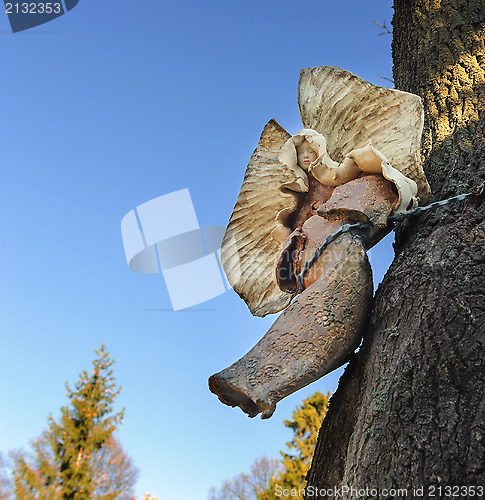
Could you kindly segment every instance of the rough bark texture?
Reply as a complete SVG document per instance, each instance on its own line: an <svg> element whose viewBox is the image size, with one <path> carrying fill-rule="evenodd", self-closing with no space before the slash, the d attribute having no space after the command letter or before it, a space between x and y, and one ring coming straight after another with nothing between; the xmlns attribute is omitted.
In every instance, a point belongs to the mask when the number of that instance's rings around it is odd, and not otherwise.
<svg viewBox="0 0 485 500"><path fill-rule="evenodd" d="M321 429L312 467L308 475L308 485L320 488L341 487L408 488L408 498L412 496L412 488L424 486L424 498L431 497L429 486L485 485L485 197L473 197L462 214L464 202L438 209L401 224L396 236L396 257L375 297L372 314L362 347L351 362L341 380ZM425 169L432 191L433 201L461 193L485 180L485 2L481 0L395 0L393 52L395 87L421 95L425 110L425 132L423 138Z"/></svg>

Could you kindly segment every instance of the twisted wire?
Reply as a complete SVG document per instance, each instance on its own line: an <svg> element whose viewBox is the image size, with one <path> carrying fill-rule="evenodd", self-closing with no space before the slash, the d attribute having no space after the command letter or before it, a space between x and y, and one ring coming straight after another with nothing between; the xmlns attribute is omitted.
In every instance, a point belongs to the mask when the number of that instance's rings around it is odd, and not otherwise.
<svg viewBox="0 0 485 500"><path fill-rule="evenodd" d="M370 224L366 222L358 222L353 224L348 223L343 225L336 231L327 236L322 244L317 248L312 256L304 265L300 273L296 275L296 280L298 288L300 294L305 289L304 282L304 277L329 244L335 240L339 236L347 232L351 232L359 235L363 237L366 229L370 228ZM474 195L479 196L485 194L485 182L483 182L476 188L472 188L468 193L464 193L444 200L438 201L422 207L417 207L407 212L396 213L389 217L387 221L395 223L399 222L409 217L437 207L446 205L454 201L460 201L468 198Z"/></svg>
<svg viewBox="0 0 485 500"><path fill-rule="evenodd" d="M296 278L299 294L305 289L303 280L305 275L318 258L320 257L327 246L339 236L347 232L353 232L358 234L360 231L368 228L370 224L366 222L359 222L352 224L348 223L343 225L336 231L327 236L322 244L315 251L312 256L304 265L300 273L296 275Z"/></svg>

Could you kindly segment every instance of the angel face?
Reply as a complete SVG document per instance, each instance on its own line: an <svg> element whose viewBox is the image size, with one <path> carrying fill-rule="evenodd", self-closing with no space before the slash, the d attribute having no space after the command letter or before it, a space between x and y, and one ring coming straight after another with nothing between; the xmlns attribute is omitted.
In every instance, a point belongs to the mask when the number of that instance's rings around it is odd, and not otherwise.
<svg viewBox="0 0 485 500"><path fill-rule="evenodd" d="M296 147L297 155L297 163L303 170L308 171L310 164L317 158L317 154L312 148L306 139L302 144Z"/></svg>

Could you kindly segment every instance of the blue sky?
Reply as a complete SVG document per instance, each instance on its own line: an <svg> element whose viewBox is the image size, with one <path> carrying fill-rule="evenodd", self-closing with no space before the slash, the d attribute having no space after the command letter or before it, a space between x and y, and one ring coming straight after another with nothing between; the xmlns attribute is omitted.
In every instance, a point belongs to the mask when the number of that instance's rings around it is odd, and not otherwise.
<svg viewBox="0 0 485 500"><path fill-rule="evenodd" d="M121 218L136 206L167 193L189 187L200 225L226 225L237 197L247 163L266 122L273 117L292 134L301 128L296 99L299 69L322 65L340 66L375 84L388 85L378 75L391 76L390 36L377 36L379 30L372 22L392 19L391 0L297 3L286 1L238 1L82 0L70 13L33 30L12 34L5 14L0 15L0 59L3 66L0 197L4 207L0 220L2 243L0 247L0 451L24 447L45 428L48 416L66 403L64 381L75 382L80 371L90 366L95 350L104 342L116 362L115 373L123 389L118 402L127 412L118 437L141 471L136 494L147 491L163 499L204 500L211 486L250 468L255 457L277 455L291 435L281 423L302 399L316 390L335 390L340 372L335 372L281 402L271 420L249 419L239 410L224 406L208 391L207 378L242 356L264 333L275 318L253 318L242 300L232 291L191 309L174 312L161 275L140 275L127 269L120 233ZM392 256L389 240L371 253L375 272L381 277Z"/></svg>

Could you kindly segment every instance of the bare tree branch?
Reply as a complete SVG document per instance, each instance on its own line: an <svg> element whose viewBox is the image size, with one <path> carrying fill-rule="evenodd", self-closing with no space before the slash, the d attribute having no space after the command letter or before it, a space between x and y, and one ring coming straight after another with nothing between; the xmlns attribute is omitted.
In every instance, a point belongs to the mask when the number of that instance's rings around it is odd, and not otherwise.
<svg viewBox="0 0 485 500"><path fill-rule="evenodd" d="M385 34L389 34L392 35L393 33L392 29L390 29L387 25L385 19L382 24L378 23L379 22L374 21L374 24L381 28L384 31L382 31L377 35L380 36Z"/></svg>
<svg viewBox="0 0 485 500"><path fill-rule="evenodd" d="M390 82L394 85L394 80L388 77L386 77L380 74L378 74L379 77Z"/></svg>

